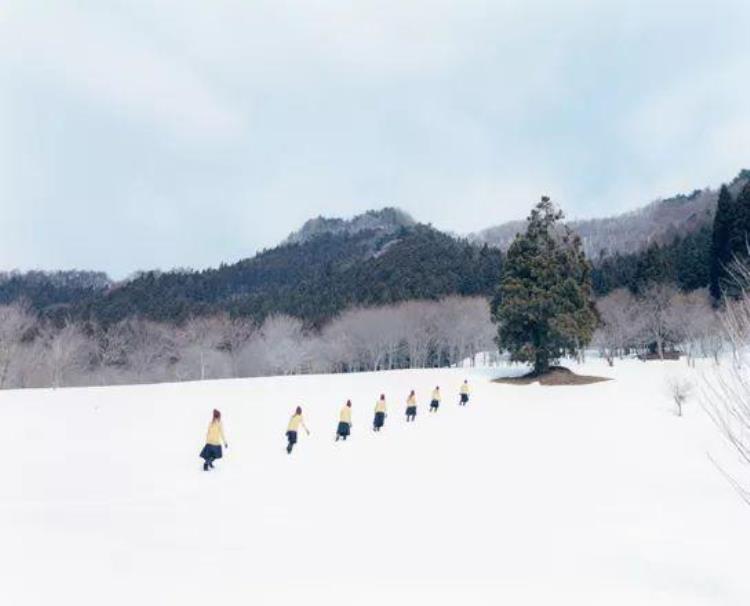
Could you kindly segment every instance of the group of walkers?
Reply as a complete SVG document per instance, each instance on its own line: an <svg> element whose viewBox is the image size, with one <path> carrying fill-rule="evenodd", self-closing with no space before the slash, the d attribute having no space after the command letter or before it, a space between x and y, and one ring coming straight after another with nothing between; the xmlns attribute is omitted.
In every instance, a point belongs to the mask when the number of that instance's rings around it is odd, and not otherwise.
<svg viewBox="0 0 750 606"><path fill-rule="evenodd" d="M223 456L222 446L228 448L222 425L220 411L215 409L207 432L206 443L200 454L204 461L203 470L207 471L214 468L213 462ZM298 406L289 421L286 433L287 443L286 450L289 455L297 442L298 434L301 427L310 436L310 432L305 424L302 412L302 407ZM351 434L352 420L352 403L349 399L341 409L335 439L346 441ZM380 432L384 425L387 414L387 408L385 395L381 394L375 405L373 424L373 431ZM406 422L414 422L417 414L417 400L415 392L412 389L406 401ZM436 386L432 393L429 411L436 414L440 406L441 398L440 387ZM460 387L459 405L464 406L469 402L470 387L466 379Z"/></svg>

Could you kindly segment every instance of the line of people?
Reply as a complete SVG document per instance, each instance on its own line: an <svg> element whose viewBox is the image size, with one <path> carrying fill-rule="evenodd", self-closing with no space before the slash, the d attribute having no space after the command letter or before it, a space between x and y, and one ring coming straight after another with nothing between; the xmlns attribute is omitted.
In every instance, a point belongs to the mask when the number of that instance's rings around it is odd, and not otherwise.
<svg viewBox="0 0 750 606"><path fill-rule="evenodd" d="M200 454L204 461L203 470L207 471L214 468L213 462L223 457L223 448L229 448L224 433L220 411L214 409L212 419L207 432L206 443ZM297 406L288 424L286 433L287 443L286 451L290 455L297 441L300 428L309 436L310 432L305 423L301 406ZM347 400L346 404L341 408L335 439L346 441L351 434L352 422L352 400ZM384 425L387 414L387 407L385 395L381 394L375 405L373 424L373 432L380 432ZM411 390L406 402L406 422L414 422L417 414L417 402L415 390ZM442 399L439 385L432 392L429 412L435 414L438 410ZM470 390L468 380L464 380L459 391L459 405L464 406L468 405Z"/></svg>

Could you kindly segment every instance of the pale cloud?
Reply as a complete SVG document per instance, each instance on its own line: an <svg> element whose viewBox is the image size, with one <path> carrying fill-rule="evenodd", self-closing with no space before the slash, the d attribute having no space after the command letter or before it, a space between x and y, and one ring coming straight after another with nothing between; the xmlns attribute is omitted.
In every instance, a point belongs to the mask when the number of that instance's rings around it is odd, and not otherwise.
<svg viewBox="0 0 750 606"><path fill-rule="evenodd" d="M81 95L111 110L115 119L123 114L146 121L157 128L165 128L178 137L220 138L234 135L242 126L244 117L189 65L178 57L155 44L139 31L136 23L124 23L118 19L118 12L106 9L103 3L88 10L56 3L30 3L15 4L0 22L0 61L13 77L30 79L63 89L71 95Z"/></svg>
<svg viewBox="0 0 750 606"><path fill-rule="evenodd" d="M311 0L220 0L104 1L69 3L11 0L0 7L0 205L0 267L100 267L120 276L145 267L206 266L243 257L274 244L312 215L350 215L384 204L401 206L420 220L461 233L524 216L542 192L550 195L573 217L599 216L632 209L655 198L726 181L749 163L750 118L746 108L750 47L744 30L750 14L746 0L719 0L713 3L657 0L646 5L628 0Z"/></svg>

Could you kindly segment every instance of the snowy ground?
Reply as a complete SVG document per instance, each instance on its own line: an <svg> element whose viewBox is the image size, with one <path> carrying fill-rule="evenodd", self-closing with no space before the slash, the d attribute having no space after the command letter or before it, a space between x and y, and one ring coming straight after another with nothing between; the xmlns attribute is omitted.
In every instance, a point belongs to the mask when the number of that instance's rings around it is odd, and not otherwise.
<svg viewBox="0 0 750 606"><path fill-rule="evenodd" d="M688 370L684 362L644 363L629 360L610 369L594 360L578 371L613 376L615 381L578 387L492 385L487 378L509 370L446 370L244 380L127 387L0 392L0 421L7 449L0 485L0 603L11 606L60 604L93 605L311 604L592 605L750 605L750 579L746 558L750 543L750 512L708 460L707 452L729 456L695 399L688 403L684 419L673 416L665 377ZM203 473L198 456L212 407L222 409L230 448L214 473ZM303 403L312 437L303 436L291 458L285 454L284 429L293 406ZM354 436L345 444L332 441L339 408L348 396L354 401ZM391 412L382 435L370 432L373 403L381 390L389 396ZM416 388L421 408L415 425L403 422L403 402L410 388ZM427 396L438 382L446 399L438 415L427 415ZM472 403L465 409L456 406L458 386L466 375L473 385Z"/></svg>

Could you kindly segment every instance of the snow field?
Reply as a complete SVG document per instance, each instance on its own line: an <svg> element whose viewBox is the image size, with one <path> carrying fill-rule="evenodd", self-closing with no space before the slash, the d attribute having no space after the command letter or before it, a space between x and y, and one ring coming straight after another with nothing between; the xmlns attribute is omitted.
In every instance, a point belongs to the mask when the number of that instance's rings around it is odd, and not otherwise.
<svg viewBox="0 0 750 606"><path fill-rule="evenodd" d="M683 362L618 362L613 369L596 359L575 370L614 377L614 381L586 386L545 387L492 384L488 379L520 369L433 370L255 379L120 387L0 392L0 419L8 442L0 493L1 603L14 604L262 604L407 604L745 605L750 603L750 584L744 557L750 541L750 513L709 460L706 452L728 454L719 436L693 397L681 418L675 417L665 380L675 373L693 375ZM203 473L199 454L213 407L222 410L229 448L214 472ZM312 436L302 434L292 456L286 455L284 434L290 414L300 403ZM333 441L340 408L348 397L353 400L353 435L346 443ZM374 404L381 391L388 397L389 416L380 435L370 431ZM412 388L417 390L419 412L415 424L404 423L405 399ZM468 407L458 408L458 388L465 377L473 386ZM430 392L439 383L444 396L439 413L428 413Z"/></svg>

